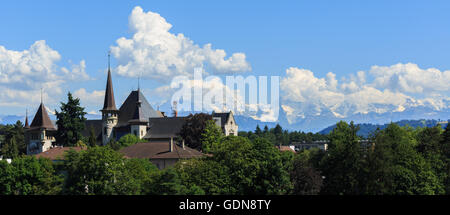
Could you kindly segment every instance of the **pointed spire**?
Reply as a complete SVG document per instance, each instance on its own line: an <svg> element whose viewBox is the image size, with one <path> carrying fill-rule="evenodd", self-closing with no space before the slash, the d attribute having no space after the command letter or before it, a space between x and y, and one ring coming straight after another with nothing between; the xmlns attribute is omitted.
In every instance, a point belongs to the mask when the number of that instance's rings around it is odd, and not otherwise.
<svg viewBox="0 0 450 215"><path fill-rule="evenodd" d="M50 119L48 114L43 103L41 103L38 109L30 126L30 128L43 128L47 129L56 130L53 124Z"/></svg>
<svg viewBox="0 0 450 215"><path fill-rule="evenodd" d="M117 110L115 103L112 82L110 67L110 52L108 52L108 72L106 88L104 101L104 105L102 110Z"/></svg>
<svg viewBox="0 0 450 215"><path fill-rule="evenodd" d="M30 128L28 121L28 111L26 108L26 113L25 124L24 128Z"/></svg>
<svg viewBox="0 0 450 215"><path fill-rule="evenodd" d="M140 76L138 76L138 92L140 89Z"/></svg>

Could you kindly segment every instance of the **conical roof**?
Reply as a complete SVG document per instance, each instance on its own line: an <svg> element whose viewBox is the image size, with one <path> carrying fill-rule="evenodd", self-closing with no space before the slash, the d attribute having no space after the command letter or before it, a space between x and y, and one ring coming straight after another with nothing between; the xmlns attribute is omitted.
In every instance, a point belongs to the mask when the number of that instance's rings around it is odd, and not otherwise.
<svg viewBox="0 0 450 215"><path fill-rule="evenodd" d="M108 72L107 83L106 88L104 101L104 105L102 110L117 110L115 103L114 96L113 88L112 83L111 73L109 69L108 68Z"/></svg>
<svg viewBox="0 0 450 215"><path fill-rule="evenodd" d="M30 128L43 128L52 130L56 130L56 129L51 121L43 103L41 103L38 109L30 126Z"/></svg>

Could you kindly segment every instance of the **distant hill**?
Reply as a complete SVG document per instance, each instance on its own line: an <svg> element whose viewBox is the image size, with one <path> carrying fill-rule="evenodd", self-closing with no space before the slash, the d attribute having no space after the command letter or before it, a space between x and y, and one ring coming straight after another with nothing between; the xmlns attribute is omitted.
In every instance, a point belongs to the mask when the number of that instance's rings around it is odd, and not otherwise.
<svg viewBox="0 0 450 215"><path fill-rule="evenodd" d="M0 124L6 125L7 124L15 124L19 119L23 124L24 122L25 116L15 115L0 115ZM101 119L101 115L90 114L86 114L85 117L86 118L89 120L94 119ZM56 120L56 116L50 113L48 113L51 120L54 121ZM30 125L32 121L34 116L30 116L29 114L28 118Z"/></svg>
<svg viewBox="0 0 450 215"><path fill-rule="evenodd" d="M438 124L439 120L427 120L423 119L421 120L403 120L395 122L393 122L397 124L400 126L406 126L406 125L410 126L414 128L421 127L432 127ZM361 123L363 124L356 124L360 126L360 130L356 133L359 135L364 137L368 137L370 133L375 131L378 128L382 129L386 128L388 124L382 124L382 125L366 123ZM335 124L324 129L319 132L321 134L327 134L331 132L336 126ZM448 124L443 124L441 125L444 129Z"/></svg>

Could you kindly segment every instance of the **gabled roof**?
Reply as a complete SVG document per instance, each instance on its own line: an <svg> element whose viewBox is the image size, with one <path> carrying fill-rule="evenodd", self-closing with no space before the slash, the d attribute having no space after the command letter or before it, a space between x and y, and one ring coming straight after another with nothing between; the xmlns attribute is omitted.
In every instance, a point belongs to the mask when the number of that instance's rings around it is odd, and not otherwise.
<svg viewBox="0 0 450 215"><path fill-rule="evenodd" d="M124 148L118 151L128 158L134 158L157 159L185 159L205 156L204 154L194 149L185 146L184 149L178 145L174 143L172 152L170 152L169 147L170 142L166 141L154 141L156 142L138 143L131 146Z"/></svg>
<svg viewBox="0 0 450 215"><path fill-rule="evenodd" d="M31 129L42 128L44 128L50 130L56 130L55 126L53 124L50 119L43 103L41 103L38 109L30 126Z"/></svg>
<svg viewBox="0 0 450 215"><path fill-rule="evenodd" d="M213 112L212 115L213 118L220 118L221 127L223 128L226 123L231 115L231 110L230 112L220 113Z"/></svg>
<svg viewBox="0 0 450 215"><path fill-rule="evenodd" d="M132 120L135 114L135 110L137 109L137 103L140 98L141 102L140 113L140 118L144 118L145 119L157 117L162 117L161 113L155 111L146 99L142 93L142 92L136 90L131 92L125 101L122 105L119 110L119 117L118 121L120 127L121 126L127 125L130 120Z"/></svg>
<svg viewBox="0 0 450 215"><path fill-rule="evenodd" d="M117 110L115 103L114 96L113 88L112 83L111 73L109 69L108 70L107 83L106 88L104 100L104 105L102 110Z"/></svg>
<svg viewBox="0 0 450 215"><path fill-rule="evenodd" d="M179 132L180 132L184 124L186 123L187 117L164 117L160 118L149 118L149 129L143 139L165 138L175 137L179 136Z"/></svg>

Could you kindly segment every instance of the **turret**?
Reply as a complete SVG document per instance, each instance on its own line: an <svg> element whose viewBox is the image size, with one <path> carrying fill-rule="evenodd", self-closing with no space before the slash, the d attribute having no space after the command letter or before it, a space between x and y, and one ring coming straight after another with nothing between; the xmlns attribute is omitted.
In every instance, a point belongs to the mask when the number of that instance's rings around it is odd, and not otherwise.
<svg viewBox="0 0 450 215"><path fill-rule="evenodd" d="M112 139L110 138L115 138L115 134L114 127L117 125L118 121L118 114L119 112L116 107L114 97L111 74L109 63L110 54L108 54L108 72L106 88L103 109L101 110L102 114L102 141L103 145L105 145Z"/></svg>
<svg viewBox="0 0 450 215"><path fill-rule="evenodd" d="M27 147L27 154L37 154L46 151L51 148L52 144L55 140L54 136L56 131L56 129L50 119L47 112L45 107L42 101L38 109L30 126L26 130L26 134L28 142ZM26 123L27 125L27 118Z"/></svg>

